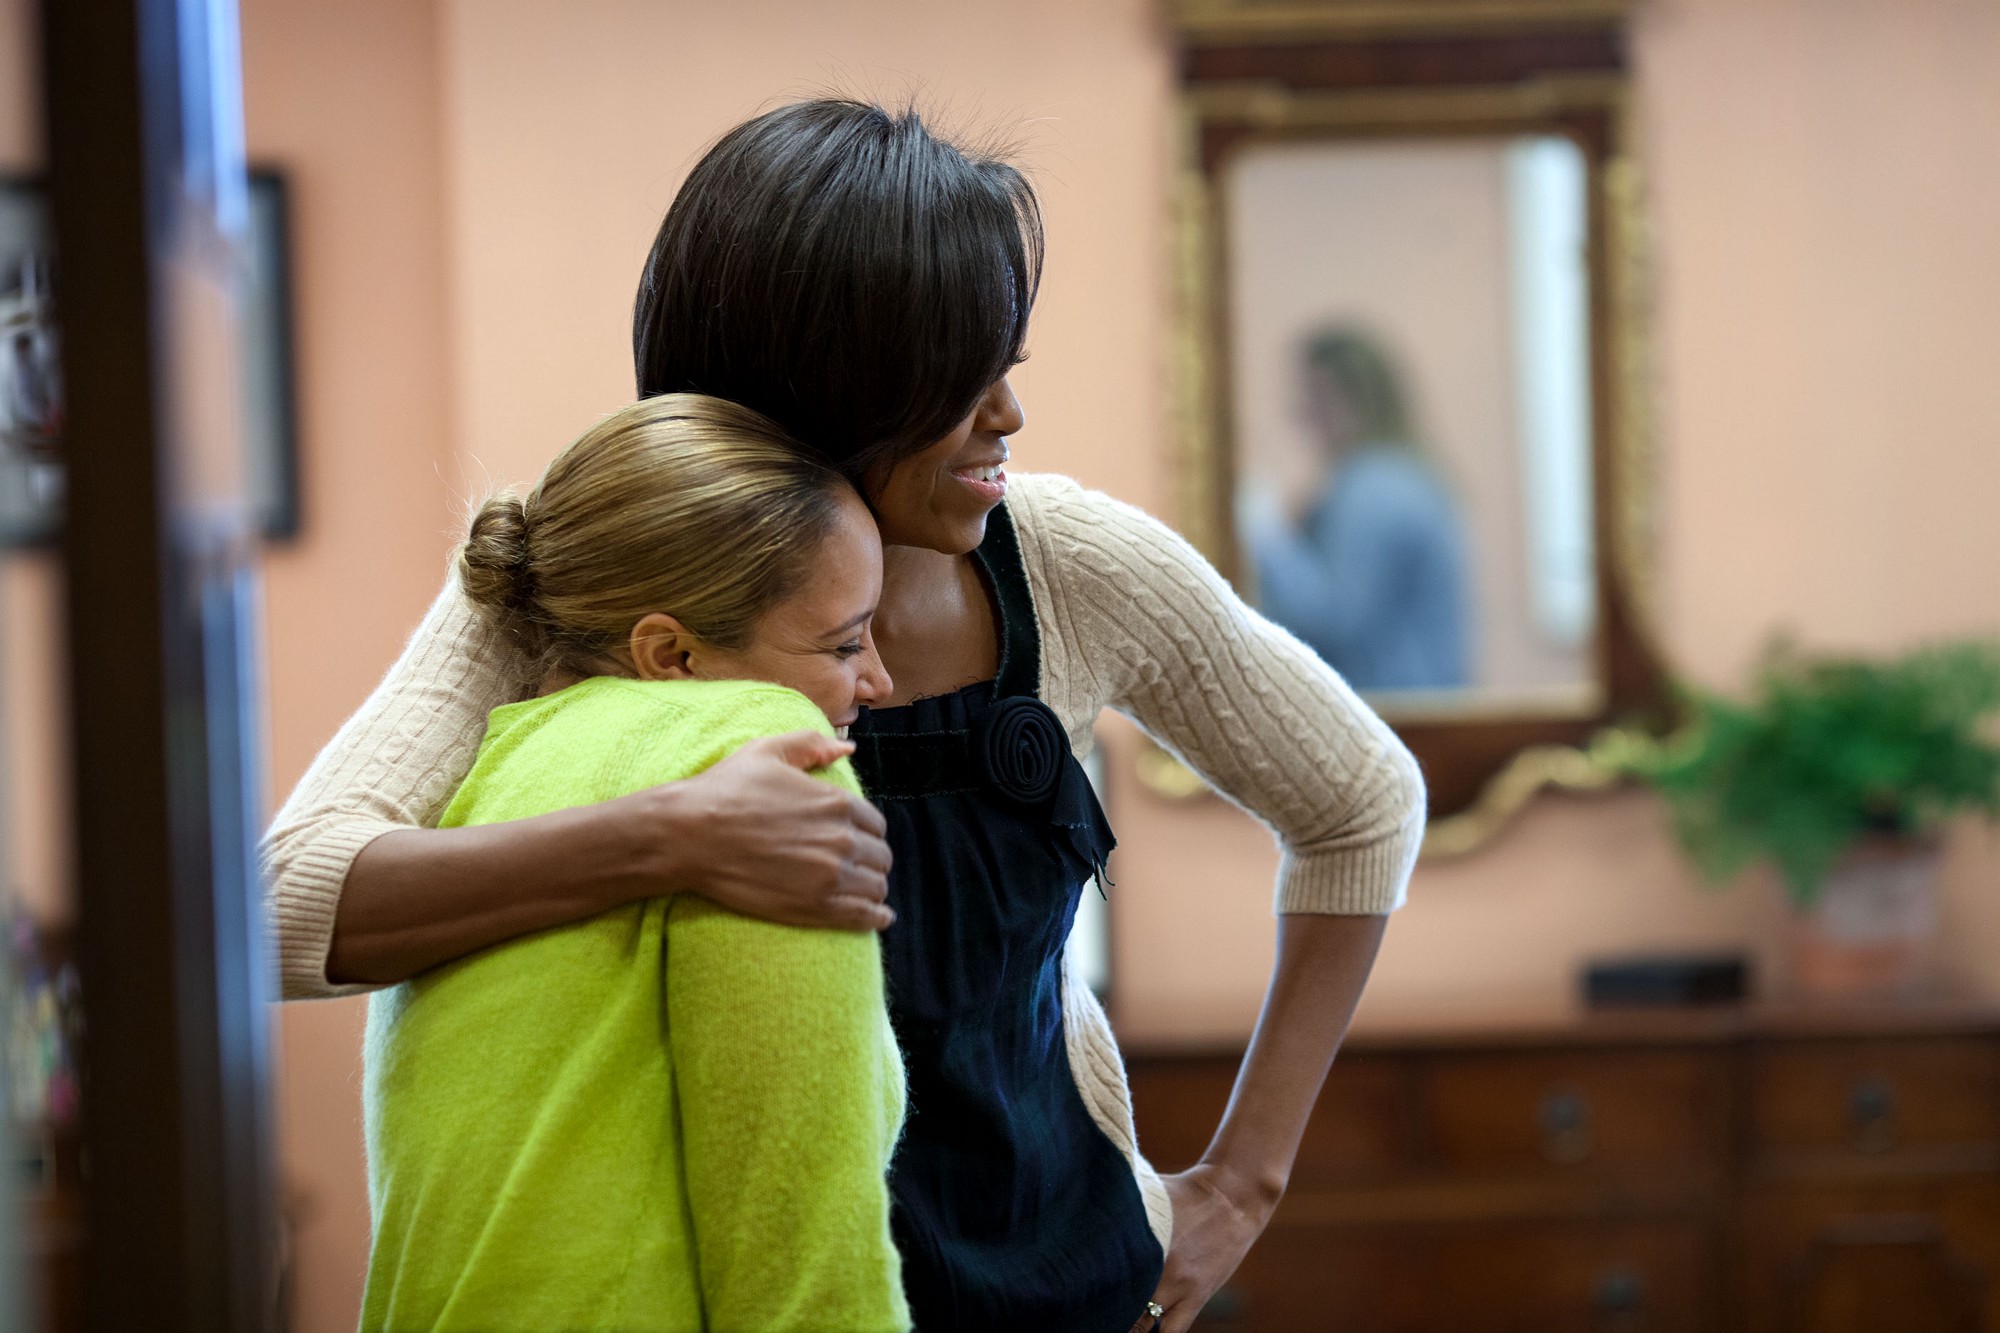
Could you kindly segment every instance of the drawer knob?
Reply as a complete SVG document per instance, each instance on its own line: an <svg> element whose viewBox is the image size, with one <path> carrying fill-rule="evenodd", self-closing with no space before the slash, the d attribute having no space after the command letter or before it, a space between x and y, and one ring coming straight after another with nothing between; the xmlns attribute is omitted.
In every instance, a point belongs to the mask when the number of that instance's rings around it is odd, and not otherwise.
<svg viewBox="0 0 2000 1333"><path fill-rule="evenodd" d="M1548 1160L1561 1164L1575 1164L1589 1157L1594 1145L1589 1101L1575 1089L1555 1089L1543 1097L1539 1114L1543 1153Z"/></svg>
<svg viewBox="0 0 2000 1333"><path fill-rule="evenodd" d="M1645 1282L1635 1269L1623 1265L1603 1270L1596 1278L1592 1291L1595 1314L1592 1326L1600 1333L1635 1333L1647 1324Z"/></svg>
<svg viewBox="0 0 2000 1333"><path fill-rule="evenodd" d="M1886 1078L1870 1077L1856 1082L1850 1090L1848 1100L1848 1117L1851 1142L1857 1150L1870 1153L1886 1152L1895 1146L1898 1135L1894 1089Z"/></svg>
<svg viewBox="0 0 2000 1333"><path fill-rule="evenodd" d="M1621 1266L1608 1269L1599 1274L1594 1285L1594 1300L1599 1312L1610 1315L1636 1313L1643 1309L1645 1294L1643 1281L1638 1272L1631 1268Z"/></svg>

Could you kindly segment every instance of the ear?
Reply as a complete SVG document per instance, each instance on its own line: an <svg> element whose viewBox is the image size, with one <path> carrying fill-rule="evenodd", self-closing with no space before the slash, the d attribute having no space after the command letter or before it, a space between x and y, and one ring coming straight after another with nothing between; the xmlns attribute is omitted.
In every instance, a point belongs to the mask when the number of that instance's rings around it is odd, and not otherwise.
<svg viewBox="0 0 2000 1333"><path fill-rule="evenodd" d="M636 676L646 680L690 679L695 675L691 662L692 653L699 647L698 642L678 620L664 613L654 612L642 617L633 627L627 643Z"/></svg>

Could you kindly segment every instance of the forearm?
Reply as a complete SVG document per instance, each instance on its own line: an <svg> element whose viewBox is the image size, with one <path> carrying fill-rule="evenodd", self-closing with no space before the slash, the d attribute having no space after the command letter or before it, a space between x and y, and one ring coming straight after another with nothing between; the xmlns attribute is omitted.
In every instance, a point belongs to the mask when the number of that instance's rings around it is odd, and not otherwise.
<svg viewBox="0 0 2000 1333"><path fill-rule="evenodd" d="M1277 961L1264 1006L1222 1122L1202 1159L1247 1205L1270 1207L1283 1194L1308 1120L1370 973L1388 917L1287 914L1279 916Z"/></svg>
<svg viewBox="0 0 2000 1333"><path fill-rule="evenodd" d="M374 839L354 859L343 885L327 960L327 979L336 984L388 984L524 934L577 921L643 896L671 891L676 876L671 840L635 847L632 830L664 820L625 807L636 801L665 806L676 798L668 786L610 802L512 822L450 829L404 828Z"/></svg>
<svg viewBox="0 0 2000 1333"><path fill-rule="evenodd" d="M340 983L387 984L519 935L573 922L634 900L683 892L698 894L741 915L792 925L863 931L882 930L894 919L884 904L889 857L880 814L864 800L847 769L829 770L851 747L826 734L799 731L753 740L700 774L601 803L512 822L439 830L401 828L372 839L346 867L327 951L327 978ZM842 776L830 782L807 775L822 769Z"/></svg>

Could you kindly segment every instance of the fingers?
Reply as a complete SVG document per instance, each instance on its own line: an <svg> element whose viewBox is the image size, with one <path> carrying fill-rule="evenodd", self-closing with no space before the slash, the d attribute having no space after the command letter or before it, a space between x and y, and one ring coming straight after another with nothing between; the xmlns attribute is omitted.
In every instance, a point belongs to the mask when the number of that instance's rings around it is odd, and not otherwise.
<svg viewBox="0 0 2000 1333"><path fill-rule="evenodd" d="M887 828L886 821L881 812L871 803L862 798L848 795L849 817L852 823L874 839L879 840L885 836ZM888 869L885 861L883 869ZM883 848L886 854L886 843Z"/></svg>
<svg viewBox="0 0 2000 1333"><path fill-rule="evenodd" d="M1202 1291L1197 1280L1191 1280L1188 1274L1177 1270L1177 1266L1170 1257L1158 1287L1151 1298L1151 1302L1165 1311L1151 1326L1158 1333L1187 1333L1207 1302L1208 1293Z"/></svg>
<svg viewBox="0 0 2000 1333"><path fill-rule="evenodd" d="M797 901L760 900L764 910L758 914L779 924L809 928L871 933L883 930L894 924L896 913L883 903L871 898L847 893L803 902Z"/></svg>
<svg viewBox="0 0 2000 1333"><path fill-rule="evenodd" d="M868 875L885 876L893 866L893 854L881 831L871 832L857 828L850 833L852 839L847 862L854 868Z"/></svg>
<svg viewBox="0 0 2000 1333"><path fill-rule="evenodd" d="M888 874L893 858L886 841L850 828L844 832L845 845L832 862L820 862L821 871L831 870L831 878L817 881L823 897L793 902L791 924L860 931L880 931L895 923L895 912L887 906Z"/></svg>
<svg viewBox="0 0 2000 1333"><path fill-rule="evenodd" d="M868 898L849 895L843 895L827 900L825 905L830 919L827 923L837 929L872 932L887 929L896 920L894 911L882 903Z"/></svg>
<svg viewBox="0 0 2000 1333"><path fill-rule="evenodd" d="M839 869L829 897L849 897L862 901L880 904L887 901L887 865L874 866L851 863ZM886 860L887 853L885 847L882 854Z"/></svg>
<svg viewBox="0 0 2000 1333"><path fill-rule="evenodd" d="M800 731L763 739L742 747L745 752L755 749L792 767L808 770L823 767L853 754L855 748L852 742L809 731ZM886 833L886 821L880 811L866 799L847 793L840 793L847 820L871 839L880 840Z"/></svg>
<svg viewBox="0 0 2000 1333"><path fill-rule="evenodd" d="M768 839L774 818L792 834L788 844L762 846L764 868L782 870L784 882L764 883L759 873L748 874L747 896L758 900L748 913L794 925L876 932L894 923L895 913L885 905L893 856L886 840L887 824L881 812L867 800L822 783L751 768L742 771L754 796L741 809L756 819L762 836ZM853 753L852 743L803 730L753 741L725 763L733 763L754 753L753 763L773 758L791 769L810 770Z"/></svg>
<svg viewBox="0 0 2000 1333"><path fill-rule="evenodd" d="M1170 1294L1164 1287L1153 1296L1153 1302L1163 1308L1164 1313L1156 1319L1149 1316L1141 1323L1153 1333L1185 1333L1193 1324L1204 1302L1192 1298L1191 1293Z"/></svg>
<svg viewBox="0 0 2000 1333"><path fill-rule="evenodd" d="M870 907L868 929L884 929L895 917L885 906L888 893L888 873L891 867L892 855L886 843L879 839L857 834L849 860L839 869L832 901L847 900ZM886 919L881 919L875 909L888 913Z"/></svg>
<svg viewBox="0 0 2000 1333"><path fill-rule="evenodd" d="M808 730L801 730L753 742L744 749L759 748L794 767L806 770L821 768L853 753L854 743Z"/></svg>

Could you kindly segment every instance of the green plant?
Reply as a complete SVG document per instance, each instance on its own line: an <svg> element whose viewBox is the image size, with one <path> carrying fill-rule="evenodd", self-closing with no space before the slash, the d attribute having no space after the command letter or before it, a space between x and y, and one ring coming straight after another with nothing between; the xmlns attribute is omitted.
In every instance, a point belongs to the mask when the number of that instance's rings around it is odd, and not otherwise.
<svg viewBox="0 0 2000 1333"><path fill-rule="evenodd" d="M2000 643L1965 643L1924 648L1896 660L1806 659L1782 644L1769 653L1747 703L1699 691L1690 693L1692 725L1664 743L1623 744L1611 762L1642 777L1664 795L1681 843L1710 879L1724 881L1760 859L1775 864L1795 901L1810 904L1830 869L1858 841L1871 833L1920 837L1954 814L1973 809L2000 816L2000 740L1992 725L2000 715Z"/></svg>

